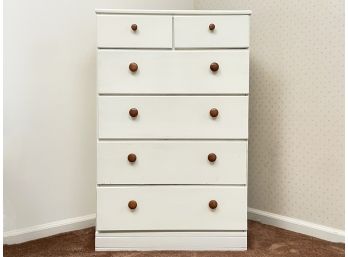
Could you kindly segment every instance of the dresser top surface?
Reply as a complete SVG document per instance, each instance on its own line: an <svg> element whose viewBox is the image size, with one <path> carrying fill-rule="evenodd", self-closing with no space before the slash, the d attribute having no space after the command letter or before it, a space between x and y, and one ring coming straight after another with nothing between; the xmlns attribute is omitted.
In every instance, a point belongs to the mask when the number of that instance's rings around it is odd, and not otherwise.
<svg viewBox="0 0 348 257"><path fill-rule="evenodd" d="M96 13L99 14L142 14L163 15L251 15L252 12L249 10L155 10L133 9L135 10L129 9L96 9Z"/></svg>

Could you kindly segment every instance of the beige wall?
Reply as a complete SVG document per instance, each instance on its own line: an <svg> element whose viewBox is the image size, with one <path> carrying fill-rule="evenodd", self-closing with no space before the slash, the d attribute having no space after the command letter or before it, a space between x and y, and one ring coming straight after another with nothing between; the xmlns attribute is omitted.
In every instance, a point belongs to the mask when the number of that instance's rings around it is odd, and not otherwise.
<svg viewBox="0 0 348 257"><path fill-rule="evenodd" d="M4 6L4 230L8 231L79 216L95 213L95 36L96 32L94 8L155 8L173 9L192 8L192 1L150 0L106 0L54 1L34 0L30 1L6 0ZM343 1L299 1L259 0L209 1L196 0L196 8L233 9L252 9L251 90L250 152L249 173L249 205L255 208L302 219L342 229L344 220L343 185L343 92Z"/></svg>
<svg viewBox="0 0 348 257"><path fill-rule="evenodd" d="M335 0L304 0L300 1L272 0L263 1L257 0L195 0L195 9L249 9L253 11L251 26L250 135L249 148L249 207L304 220L344 230L344 2Z"/></svg>

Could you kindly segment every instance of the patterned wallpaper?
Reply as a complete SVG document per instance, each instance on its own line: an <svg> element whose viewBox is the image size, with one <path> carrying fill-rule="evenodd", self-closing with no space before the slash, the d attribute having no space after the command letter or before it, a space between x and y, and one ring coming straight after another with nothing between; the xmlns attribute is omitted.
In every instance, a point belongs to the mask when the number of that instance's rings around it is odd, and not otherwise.
<svg viewBox="0 0 348 257"><path fill-rule="evenodd" d="M251 19L251 59L249 167L249 207L304 220L344 230L344 4L343 0L299 0L295 1L281 0L195 0L195 9L249 9L253 11Z"/></svg>

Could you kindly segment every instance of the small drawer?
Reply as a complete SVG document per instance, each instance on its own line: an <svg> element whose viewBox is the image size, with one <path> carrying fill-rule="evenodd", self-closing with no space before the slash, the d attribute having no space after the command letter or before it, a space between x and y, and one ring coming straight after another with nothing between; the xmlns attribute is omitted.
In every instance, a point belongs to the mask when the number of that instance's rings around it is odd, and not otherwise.
<svg viewBox="0 0 348 257"><path fill-rule="evenodd" d="M97 183L100 184L246 184L247 166L247 142L243 141L183 141L102 141L98 143L98 170Z"/></svg>
<svg viewBox="0 0 348 257"><path fill-rule="evenodd" d="M174 16L174 22L175 48L245 48L249 47L249 23L250 15L219 15L217 16Z"/></svg>
<svg viewBox="0 0 348 257"><path fill-rule="evenodd" d="M247 230L247 188L243 186L145 186L110 186L106 187L97 187L97 231L113 231L122 230L126 231L143 230L183 230L187 231L198 230Z"/></svg>
<svg viewBox="0 0 348 257"><path fill-rule="evenodd" d="M97 46L100 48L172 48L172 18L169 16L134 15L115 15L106 14L97 16Z"/></svg>
<svg viewBox="0 0 348 257"><path fill-rule="evenodd" d="M234 49L229 50L203 51L205 50L191 51L184 50L180 51L156 51L102 50L98 50L98 67L97 78L98 92L101 94L209 94L247 94L249 91L249 49L238 50Z"/></svg>
<svg viewBox="0 0 348 257"><path fill-rule="evenodd" d="M98 102L99 138L104 139L201 139L248 139L248 96L98 96Z"/></svg>

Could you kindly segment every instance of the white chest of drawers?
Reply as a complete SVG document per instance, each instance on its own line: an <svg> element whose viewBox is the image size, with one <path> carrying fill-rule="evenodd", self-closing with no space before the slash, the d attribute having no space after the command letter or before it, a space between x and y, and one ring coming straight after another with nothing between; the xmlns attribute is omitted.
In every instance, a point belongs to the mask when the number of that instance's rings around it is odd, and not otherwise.
<svg viewBox="0 0 348 257"><path fill-rule="evenodd" d="M247 250L247 171L249 68L249 27L250 11L153 11L97 10L98 37L97 44L97 100L98 104L97 175L97 220L95 250Z"/></svg>

